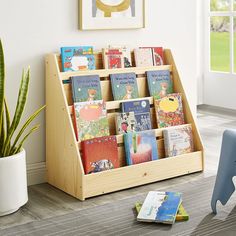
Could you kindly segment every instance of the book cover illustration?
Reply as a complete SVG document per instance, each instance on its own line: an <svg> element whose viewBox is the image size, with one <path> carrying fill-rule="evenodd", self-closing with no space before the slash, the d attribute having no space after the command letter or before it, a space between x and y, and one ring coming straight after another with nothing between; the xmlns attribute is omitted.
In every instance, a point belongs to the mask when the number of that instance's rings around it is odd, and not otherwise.
<svg viewBox="0 0 236 236"><path fill-rule="evenodd" d="M134 112L129 112L125 113L117 113L116 116L115 120L116 122L116 133L118 134L122 134L126 133L130 131L135 131L136 120L135 119Z"/></svg>
<svg viewBox="0 0 236 236"><path fill-rule="evenodd" d="M152 129L152 126L150 114L150 105L149 100L145 99L141 100L133 101L122 102L121 104L121 108L122 112L134 112L136 123L135 127L135 131L141 131L148 130Z"/></svg>
<svg viewBox="0 0 236 236"><path fill-rule="evenodd" d="M124 68L132 67L131 53L130 48L129 48L126 46L117 46L109 45L109 48L112 49L120 49L122 52L124 60Z"/></svg>
<svg viewBox="0 0 236 236"><path fill-rule="evenodd" d="M94 173L102 171L114 169L119 167L118 152L117 141L116 136L107 136L103 137L95 138L87 140L81 142L82 152L82 157L85 173L86 174Z"/></svg>
<svg viewBox="0 0 236 236"><path fill-rule="evenodd" d="M191 124L183 126L170 128L163 131L164 140L166 157L170 157L184 154L189 153L194 151L194 145Z"/></svg>
<svg viewBox="0 0 236 236"><path fill-rule="evenodd" d="M140 221L153 222L157 222L167 224L174 224L176 217L177 212L182 201L182 194L177 192L168 192L150 191L145 199L145 200L137 217L137 220Z"/></svg>
<svg viewBox="0 0 236 236"><path fill-rule="evenodd" d="M88 70L94 70L95 68L95 58L93 54L93 47L91 46L80 46L76 47L61 47L61 55L62 65L62 69L64 72L69 71Z"/></svg>
<svg viewBox="0 0 236 236"><path fill-rule="evenodd" d="M138 98L139 96L138 91L138 87L137 83L136 74L134 73L122 73L118 74L110 74L112 89L114 100L124 100Z"/></svg>
<svg viewBox="0 0 236 236"><path fill-rule="evenodd" d="M155 100L154 101L156 116L158 127L161 128L172 126L181 125L185 123L182 102L182 98L180 93L172 93L174 94L169 94L165 97L161 99Z"/></svg>
<svg viewBox="0 0 236 236"><path fill-rule="evenodd" d="M173 93L173 83L170 75L170 71L168 70L158 70L154 71L148 71L146 72L147 76L148 87L150 95L154 97L154 99L160 99L166 96L169 94Z"/></svg>
<svg viewBox="0 0 236 236"><path fill-rule="evenodd" d="M138 48L134 49L134 54L136 67L148 67L153 66L152 49L150 48Z"/></svg>
<svg viewBox="0 0 236 236"><path fill-rule="evenodd" d="M121 49L112 49L106 48L104 49L103 50L103 56L104 68L107 69L111 69L124 68L124 60L123 53Z"/></svg>
<svg viewBox="0 0 236 236"><path fill-rule="evenodd" d="M95 137L108 136L109 134L109 128L105 104L102 100L96 100L98 101L94 101L84 102L74 103L74 111L76 126L77 133L76 134L78 140L81 141L94 138Z"/></svg>
<svg viewBox="0 0 236 236"><path fill-rule="evenodd" d="M129 132L124 134L124 140L126 157L127 165L132 165L150 161L159 159L158 158L158 152L156 139L155 132L154 130L148 130L150 131L136 132Z"/></svg>
<svg viewBox="0 0 236 236"><path fill-rule="evenodd" d="M156 66L164 65L164 59L163 48L161 47L152 47L153 61L153 65Z"/></svg>
<svg viewBox="0 0 236 236"><path fill-rule="evenodd" d="M179 208L177 212L175 221L187 221L189 220L189 216L184 207L183 208L183 204L180 204ZM138 213L139 213L142 207L142 203L138 202L135 203L135 208L137 212Z"/></svg>
<svg viewBox="0 0 236 236"><path fill-rule="evenodd" d="M100 79L98 75L89 75L87 76L75 76L71 77L71 81L73 100L75 102L79 102L88 101L101 100L102 98L100 82Z"/></svg>

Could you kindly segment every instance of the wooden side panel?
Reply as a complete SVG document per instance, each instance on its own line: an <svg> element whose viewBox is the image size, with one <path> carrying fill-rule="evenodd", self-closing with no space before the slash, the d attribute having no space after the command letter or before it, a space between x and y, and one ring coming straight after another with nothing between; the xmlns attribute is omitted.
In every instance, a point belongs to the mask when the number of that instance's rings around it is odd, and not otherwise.
<svg viewBox="0 0 236 236"><path fill-rule="evenodd" d="M195 172L202 170L202 155L200 151L192 153L174 157L161 159L156 161L148 162L136 165L128 166L108 171L106 171L94 174L85 175L85 182L86 188L84 193L86 198L98 195L141 185L170 178Z"/></svg>
<svg viewBox="0 0 236 236"><path fill-rule="evenodd" d="M84 190L83 177L84 174L83 170L78 147L73 130L72 123L66 99L61 80L58 77L58 71L55 55L48 55L46 58L46 157L47 177L47 181L51 184L68 193L82 200L84 200L83 188Z"/></svg>

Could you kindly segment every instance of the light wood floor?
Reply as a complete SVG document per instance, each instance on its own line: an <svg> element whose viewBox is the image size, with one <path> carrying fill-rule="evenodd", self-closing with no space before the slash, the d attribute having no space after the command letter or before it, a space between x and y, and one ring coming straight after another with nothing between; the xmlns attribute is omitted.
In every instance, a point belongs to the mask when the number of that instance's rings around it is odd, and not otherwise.
<svg viewBox="0 0 236 236"><path fill-rule="evenodd" d="M216 108L203 105L198 108L198 124L205 148L205 171L203 172L172 179L151 184L101 196L92 198L82 202L47 184L42 184L29 187L29 202L17 212L8 216L0 217L0 230L9 227L37 220L44 219L72 212L77 210L95 206L110 202L119 199L124 199L135 194L144 193L156 189L170 187L176 184L188 182L201 178L205 178L216 174L221 144L222 134L225 129L236 127L236 111L227 110L223 110Z"/></svg>

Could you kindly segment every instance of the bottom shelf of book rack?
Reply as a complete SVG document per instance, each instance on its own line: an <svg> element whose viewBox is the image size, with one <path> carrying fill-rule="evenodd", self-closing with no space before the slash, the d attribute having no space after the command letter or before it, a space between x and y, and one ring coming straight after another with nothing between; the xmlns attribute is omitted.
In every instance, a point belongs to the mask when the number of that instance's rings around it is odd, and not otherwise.
<svg viewBox="0 0 236 236"><path fill-rule="evenodd" d="M79 200L83 200L90 197L112 192L137 186L183 175L201 171L203 170L203 152L201 151L194 152L174 157L164 158L157 160L134 165L121 167L116 169L101 172L85 175L83 177L83 181L82 194L85 198Z"/></svg>

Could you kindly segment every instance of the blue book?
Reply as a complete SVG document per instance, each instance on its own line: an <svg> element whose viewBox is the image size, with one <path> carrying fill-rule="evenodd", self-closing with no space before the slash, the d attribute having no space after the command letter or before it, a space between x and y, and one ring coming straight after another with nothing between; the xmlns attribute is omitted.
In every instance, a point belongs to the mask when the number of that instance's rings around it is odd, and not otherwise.
<svg viewBox="0 0 236 236"><path fill-rule="evenodd" d="M69 71L88 70L94 70L95 68L95 58L93 54L93 47L91 46L78 46L76 47L61 47L61 51L62 71L64 72Z"/></svg>
<svg viewBox="0 0 236 236"><path fill-rule="evenodd" d="M98 100L102 100L101 88L100 83L100 79L98 75L89 75L87 76L72 76L71 79L72 94L74 103L76 102L91 101Z"/></svg>
<svg viewBox="0 0 236 236"><path fill-rule="evenodd" d="M138 222L139 221L150 222L155 222L167 224L174 224L179 207L182 202L182 194L178 192L168 192L150 191L147 196L145 200L137 217Z"/></svg>
<svg viewBox="0 0 236 236"><path fill-rule="evenodd" d="M154 160L158 160L158 152L156 139L155 132L154 130L148 130L150 131L136 132L129 132L124 134L124 141L125 147L126 159L127 165L130 165L137 164Z"/></svg>
<svg viewBox="0 0 236 236"><path fill-rule="evenodd" d="M166 96L171 93L173 93L173 83L170 75L170 71L168 70L158 70L156 71L148 71L146 72L147 76L148 87L150 95L151 96L152 96L156 99L160 99Z"/></svg>
<svg viewBox="0 0 236 236"><path fill-rule="evenodd" d="M137 98L139 97L138 90L136 75L135 73L122 73L120 74L110 74L111 83L112 87L112 91L114 99L115 100L124 100Z"/></svg>
<svg viewBox="0 0 236 236"><path fill-rule="evenodd" d="M152 127L150 115L150 105L149 100L145 99L141 100L132 101L122 102L121 104L121 108L122 112L134 112L136 123L135 127L135 131L141 131L148 130L152 129Z"/></svg>

